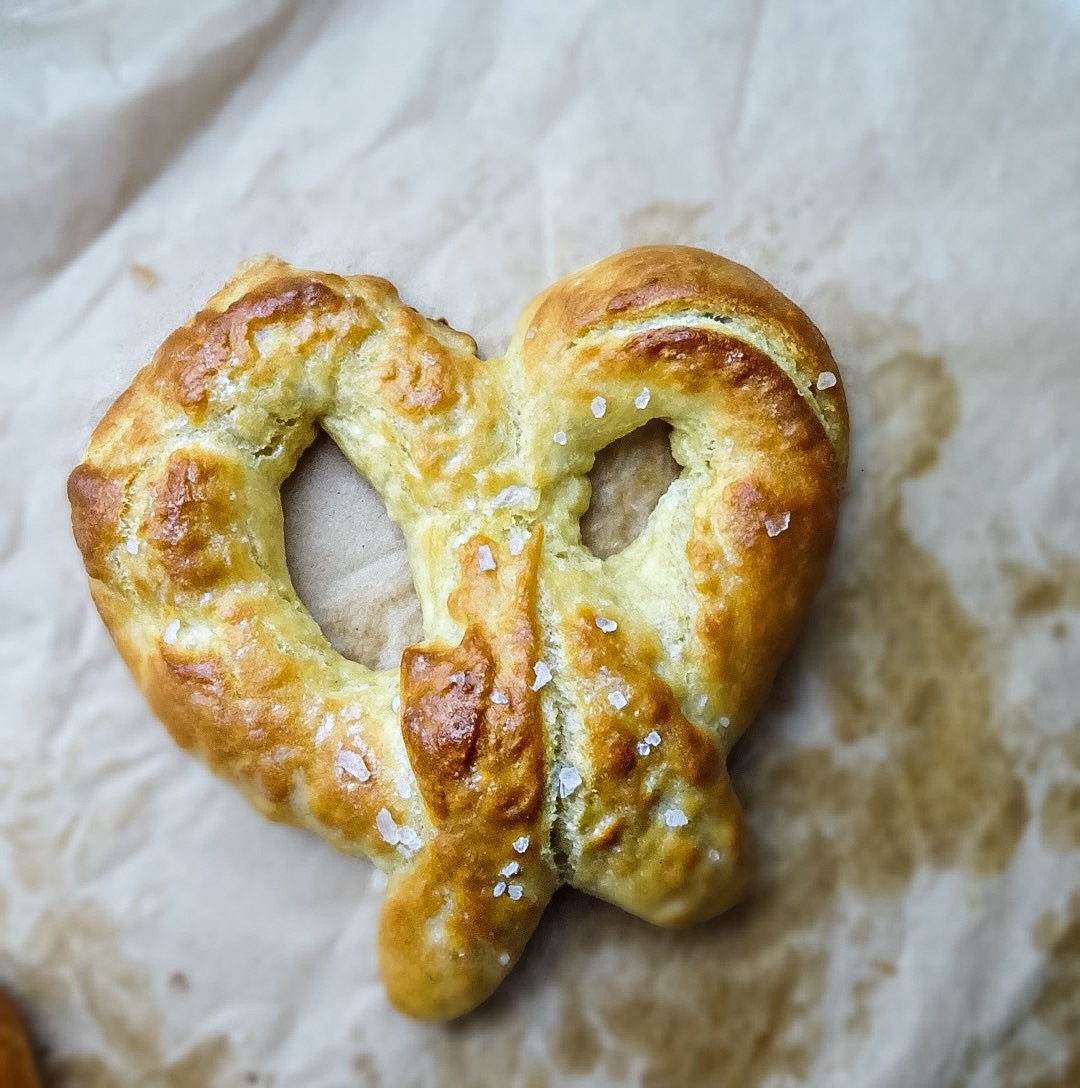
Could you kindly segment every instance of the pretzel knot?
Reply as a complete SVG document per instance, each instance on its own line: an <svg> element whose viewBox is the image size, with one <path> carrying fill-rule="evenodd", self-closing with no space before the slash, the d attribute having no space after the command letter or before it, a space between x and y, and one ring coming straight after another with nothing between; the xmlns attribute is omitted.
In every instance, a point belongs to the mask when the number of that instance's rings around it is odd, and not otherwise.
<svg viewBox="0 0 1080 1088"><path fill-rule="evenodd" d="M389 875L379 934L380 966L393 1002L416 1017L446 1018L468 1011L492 992L517 959L555 888L565 881L659 925L678 926L713 917L739 897L748 872L741 814L724 766L727 754L764 697L823 577L846 461L847 423L843 390L825 340L798 308L750 271L699 249L648 246L611 257L553 285L526 307L504 358L480 360L472 339L405 306L387 281L300 271L272 258L247 263L193 320L172 335L104 417L68 484L75 531L98 607L124 658L174 739L238 785L264 814L312 829L343 851L368 856ZM320 425L375 487L404 534L424 620L425 642L405 649L399 670L372 671L335 653L295 594L285 562L279 489ZM603 562L581 545L578 522L591 497L586 476L600 448L659 416L672 425L672 452L683 468L635 542Z"/></svg>

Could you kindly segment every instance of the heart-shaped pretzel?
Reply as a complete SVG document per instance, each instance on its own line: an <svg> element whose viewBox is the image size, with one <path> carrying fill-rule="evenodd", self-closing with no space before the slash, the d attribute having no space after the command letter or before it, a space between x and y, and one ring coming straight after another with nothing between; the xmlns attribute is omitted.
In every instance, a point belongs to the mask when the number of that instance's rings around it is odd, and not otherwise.
<svg viewBox="0 0 1080 1088"><path fill-rule="evenodd" d="M131 670L176 741L235 782L264 814L310 828L344 851L369 856L389 877L379 936L381 970L393 1002L416 1017L450 1018L490 995L517 959L555 888L566 881L657 924L677 926L712 917L737 899L747 878L742 818L724 763L797 635L825 569L847 457L847 411L836 367L821 334L797 307L749 270L696 248L644 247L610 257L549 287L525 309L504 359L479 359L472 339L405 306L385 280L301 271L272 258L247 263L192 321L171 335L104 417L68 484L75 532L99 611ZM406 539L427 639L405 650L398 670L373 671L336 654L295 594L286 566L279 489L321 425L379 492ZM682 469L634 543L603 562L581 545L578 519L589 503L588 473L598 450L657 416L672 424L672 450Z"/></svg>

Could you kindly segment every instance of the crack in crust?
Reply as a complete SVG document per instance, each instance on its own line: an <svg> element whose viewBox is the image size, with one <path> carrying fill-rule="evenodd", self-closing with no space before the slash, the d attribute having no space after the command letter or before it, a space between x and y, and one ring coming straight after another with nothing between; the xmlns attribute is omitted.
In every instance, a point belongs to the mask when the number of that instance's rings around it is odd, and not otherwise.
<svg viewBox="0 0 1080 1088"><path fill-rule="evenodd" d="M749 872L741 813L725 770L726 754L756 710L803 623L825 570L846 462L847 416L840 376L820 334L792 303L747 270L701 250L647 246L611 257L550 287L526 308L504 360L479 360L472 339L409 309L384 280L300 271L269 257L251 262L163 346L103 418L69 484L73 527L98 609L126 661L175 740L236 784L268 816L308 827L344 851L368 856L389 875L379 934L380 965L392 1000L412 1015L441 1019L466 1012L490 994L513 965L562 878L660 925L684 925L714 916L740 896ZM426 642L406 649L399 669L374 672L335 654L296 596L286 568L278 490L321 423L379 492L405 533L425 614ZM577 519L589 500L585 477L598 450L654 418L667 419L682 472L632 546L603 563L581 546Z"/></svg>

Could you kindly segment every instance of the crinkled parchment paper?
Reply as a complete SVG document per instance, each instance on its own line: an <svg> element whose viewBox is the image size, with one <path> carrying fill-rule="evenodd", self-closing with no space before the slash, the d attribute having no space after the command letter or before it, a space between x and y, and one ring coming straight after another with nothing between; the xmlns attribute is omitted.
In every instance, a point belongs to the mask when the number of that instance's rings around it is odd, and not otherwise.
<svg viewBox="0 0 1080 1088"><path fill-rule="evenodd" d="M0 720L0 977L26 1004L51 1085L284 1086L404 1085L1041 1086L1080 1084L1080 366L1080 10L1075 3L803 3L399 2L340 4L190 0L182 4L7 0L0 4L0 642L5 698ZM810 628L733 761L756 843L758 877L751 898L725 918L687 933L662 933L574 892L557 896L520 967L485 1009L450 1027L411 1024L386 1005L373 958L379 895L366 864L338 856L315 838L261 821L228 787L174 747L141 700L90 605L62 489L94 422L159 343L248 255L269 250L304 266L387 275L416 307L474 333L486 353L501 351L520 306L554 277L627 244L660 240L703 244L752 265L806 307L830 339L851 391L855 452L838 546ZM366 661L391 662L420 626L400 539L366 486L324 442L286 489L290 558L300 592L338 646ZM598 548L615 546L625 510L666 472L640 452L612 459L594 529Z"/></svg>

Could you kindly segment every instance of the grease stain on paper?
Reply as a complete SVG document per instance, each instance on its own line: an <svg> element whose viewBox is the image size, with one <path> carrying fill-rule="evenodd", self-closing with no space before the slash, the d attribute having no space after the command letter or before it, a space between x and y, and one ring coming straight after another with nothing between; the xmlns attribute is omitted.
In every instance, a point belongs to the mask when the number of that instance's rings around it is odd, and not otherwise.
<svg viewBox="0 0 1080 1088"><path fill-rule="evenodd" d="M1043 800L1040 814L1042 840L1048 848L1060 852L1080 850L1080 777L1069 780L1059 779L1051 782Z"/></svg>
<svg viewBox="0 0 1080 1088"><path fill-rule="evenodd" d="M353 1058L353 1072L358 1079L357 1083L360 1088L381 1088L381 1079L375 1059L370 1053L364 1052Z"/></svg>
<svg viewBox="0 0 1080 1088"><path fill-rule="evenodd" d="M868 504L852 503L859 548L820 600L812 645L826 648L813 663L827 683L837 741L846 746L868 741L884 746L886 754L869 772L839 763L833 750L799 754L801 764L817 759L818 807L834 819L844 882L867 894L894 894L903 890L920 864L964 868L981 875L1004 870L1028 821L1028 797L1013 754L1002 741L1011 720L996 704L993 676L1003 663L1004 649L960 603L940 562L914 540L903 520L903 484L932 468L957 419L958 392L941 359L902 351L875 371L867 428L892 436L890 452L879 467ZM869 814L870 834L844 817L853 812ZM906 425L895 418L916 408Z"/></svg>
<svg viewBox="0 0 1080 1088"><path fill-rule="evenodd" d="M1080 991L1080 889L1076 889L1061 912L1051 912L1038 919L1033 932L1033 942L1045 958L1045 969L1031 1003L1031 1019L1017 1027L995 1063L1000 1082L1012 1088L1073 1088L1080 1083L1080 1004L1076 999ZM972 1067L982 1056L985 1044L977 1040L972 1047ZM1047 1048L1047 1038L1054 1044Z"/></svg>
<svg viewBox="0 0 1080 1088"><path fill-rule="evenodd" d="M527 1088L551 1088L548 1054L529 1045L536 1024L513 1009L513 1002L503 988L479 1010L449 1024L419 1026L415 1051L424 1055L426 1070L418 1066L414 1073L416 1083L432 1084L454 1088L459 1085L500 1088L511 1085ZM398 1083L392 1075L389 1082Z"/></svg>
<svg viewBox="0 0 1080 1088"><path fill-rule="evenodd" d="M181 971L175 971L169 976L168 983L169 989L177 993L186 993L190 991L190 981L187 975Z"/></svg>
<svg viewBox="0 0 1080 1088"><path fill-rule="evenodd" d="M1002 561L1000 565L1011 593L1011 612L1018 624L1038 622L1061 610L1080 611L1080 557L1073 556L1042 543L1041 549L1044 562L1040 565L1009 560ZM1075 772L1080 771L1080 720L1063 733L1047 735L1046 741L1056 754L1065 756L1055 760L1057 775L1048 785L1040 809L1040 830L1042 842L1048 849L1064 853L1080 849L1080 776ZM1059 617L1050 626L1050 635L1059 641L1067 636L1067 628ZM1065 767L1071 764L1073 773L1066 778L1059 775L1064 762Z"/></svg>
<svg viewBox="0 0 1080 1088"><path fill-rule="evenodd" d="M1019 621L1041 618L1051 612L1063 609L1080 610L1080 559L1043 544L1042 548L1046 563L1045 567L1009 560L1002 561L1001 568L1011 588L1013 616Z"/></svg>
<svg viewBox="0 0 1080 1088"><path fill-rule="evenodd" d="M896 976L897 971L895 966L887 961L873 960L870 965L871 973L861 976L853 982L851 990L851 1009L844 1025L847 1033L863 1038L871 1034L873 999L887 978Z"/></svg>
<svg viewBox="0 0 1080 1088"><path fill-rule="evenodd" d="M597 1067L603 1055L603 1047L596 1026L576 995L568 995L562 1002L558 1027L552 1040L552 1051L560 1072L569 1075L582 1075L592 1073Z"/></svg>
<svg viewBox="0 0 1080 1088"><path fill-rule="evenodd" d="M132 279L136 285L144 290L150 290L157 286L159 281L159 277L155 270L146 264L136 262L129 265L129 271Z"/></svg>
<svg viewBox="0 0 1080 1088"><path fill-rule="evenodd" d="M166 1088L211 1088L229 1063L230 1045L228 1038L218 1034L194 1043L178 1055L170 1057L162 1050L163 1019L150 974L124 950L122 931L97 903L82 900L63 912L49 910L40 917L27 942L25 965L15 964L11 979L30 1009L46 1014L51 1008L81 1006L96 1025L102 1041L101 1052L58 1054L55 1044L43 1063L46 1082L53 1088L120 1088L137 1083L153 1083Z"/></svg>

